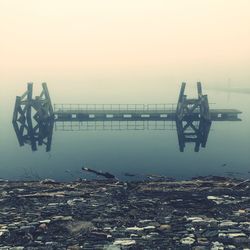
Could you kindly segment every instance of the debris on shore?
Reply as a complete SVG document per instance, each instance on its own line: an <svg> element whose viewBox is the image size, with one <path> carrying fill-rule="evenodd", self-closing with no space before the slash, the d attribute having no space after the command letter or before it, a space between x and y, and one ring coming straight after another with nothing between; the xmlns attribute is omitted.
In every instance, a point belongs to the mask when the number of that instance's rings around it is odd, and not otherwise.
<svg viewBox="0 0 250 250"><path fill-rule="evenodd" d="M85 171L93 173L97 175L97 176L101 176L106 178L109 179L115 179L115 176L107 172L103 172L94 170L86 167L82 167L82 170Z"/></svg>
<svg viewBox="0 0 250 250"><path fill-rule="evenodd" d="M200 177L187 181L169 181L161 180L157 181L119 182L111 180L96 180L77 182L58 182L48 181L40 182L0 181L0 249L22 250L49 249L75 250L80 249L104 249L108 250L129 249L183 249L202 250L211 249L215 250L226 249L249 249L250 243L250 185L249 181L219 177Z"/></svg>

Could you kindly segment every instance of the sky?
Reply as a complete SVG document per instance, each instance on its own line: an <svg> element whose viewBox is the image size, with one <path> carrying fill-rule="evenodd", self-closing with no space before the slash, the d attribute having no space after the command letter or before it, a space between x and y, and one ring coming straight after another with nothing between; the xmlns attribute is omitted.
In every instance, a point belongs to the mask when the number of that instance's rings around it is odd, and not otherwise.
<svg viewBox="0 0 250 250"><path fill-rule="evenodd" d="M145 79L150 79L151 84L163 78L166 84L175 84L184 81L194 82L198 80L213 85L226 83L230 79L236 86L250 86L250 0L244 0L145 0L90 0L4 0L0 0L0 84L14 89L22 83L47 81L51 84L70 84L77 83L81 85L86 80L103 82L114 80L109 87L123 85L124 79L136 88L148 83Z"/></svg>

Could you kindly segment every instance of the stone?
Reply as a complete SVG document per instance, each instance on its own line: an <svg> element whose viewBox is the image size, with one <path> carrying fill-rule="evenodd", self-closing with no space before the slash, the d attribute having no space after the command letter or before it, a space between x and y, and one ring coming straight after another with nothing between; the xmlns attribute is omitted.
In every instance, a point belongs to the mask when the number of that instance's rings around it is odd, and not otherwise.
<svg viewBox="0 0 250 250"><path fill-rule="evenodd" d="M8 234L9 232L9 230L4 228L3 228L1 229L0 230L0 237Z"/></svg>
<svg viewBox="0 0 250 250"><path fill-rule="evenodd" d="M247 237L245 233L229 233L226 235L230 238L244 237Z"/></svg>
<svg viewBox="0 0 250 250"><path fill-rule="evenodd" d="M41 224L48 224L52 221L49 219L45 220L42 220L38 222Z"/></svg>
<svg viewBox="0 0 250 250"><path fill-rule="evenodd" d="M212 238L217 236L218 234L218 230L206 230L202 235L207 238Z"/></svg>
<svg viewBox="0 0 250 250"><path fill-rule="evenodd" d="M184 245L192 245L195 241L196 240L190 237L188 237L181 239L181 241L180 242Z"/></svg>
<svg viewBox="0 0 250 250"><path fill-rule="evenodd" d="M45 179L39 182L42 184L54 184L57 182L53 179Z"/></svg>
<svg viewBox="0 0 250 250"><path fill-rule="evenodd" d="M68 222L65 226L71 234L77 234L81 232L88 232L94 229L95 229L95 228L92 222L84 221L71 221L73 222ZM105 229L104 231L106 231Z"/></svg>
<svg viewBox="0 0 250 250"><path fill-rule="evenodd" d="M52 221L69 221L73 220L72 216L54 216L53 218L52 216Z"/></svg>
<svg viewBox="0 0 250 250"><path fill-rule="evenodd" d="M42 185L38 182L12 182L0 184L0 248L10 249L15 246L21 246L28 250L47 250L60 249L64 250L85 249L107 249L111 250L136 249L187 249L197 250L224 249L243 249L250 245L249 198L249 191L243 188L237 190L232 189L234 180L225 181L225 177L222 182L217 180L209 185L201 179L197 181L174 182L164 181L130 182L125 190L123 182L97 181L88 181ZM213 201L222 202L219 206Z"/></svg>
<svg viewBox="0 0 250 250"><path fill-rule="evenodd" d="M115 240L113 244L115 245L130 246L137 244L136 243L136 241L135 240L127 239L119 239Z"/></svg>
<svg viewBox="0 0 250 250"><path fill-rule="evenodd" d="M212 242L212 245L211 250L224 250L224 244L217 241L216 242Z"/></svg>
<svg viewBox="0 0 250 250"><path fill-rule="evenodd" d="M44 231L48 230L48 228L47 224L43 223L40 225L39 225L38 229Z"/></svg>
<svg viewBox="0 0 250 250"><path fill-rule="evenodd" d="M160 226L158 229L158 230L163 231L171 231L171 225L165 224L161 225Z"/></svg>
<svg viewBox="0 0 250 250"><path fill-rule="evenodd" d="M126 228L126 231L131 232L143 231L145 229L143 228L138 227L134 226L136 227L130 227Z"/></svg>
<svg viewBox="0 0 250 250"><path fill-rule="evenodd" d="M238 225L238 224L239 223L235 222L229 220L227 221L222 221L219 225L220 228L227 227L232 227Z"/></svg>
<svg viewBox="0 0 250 250"><path fill-rule="evenodd" d="M142 229L146 230L155 230L155 226L147 226Z"/></svg>

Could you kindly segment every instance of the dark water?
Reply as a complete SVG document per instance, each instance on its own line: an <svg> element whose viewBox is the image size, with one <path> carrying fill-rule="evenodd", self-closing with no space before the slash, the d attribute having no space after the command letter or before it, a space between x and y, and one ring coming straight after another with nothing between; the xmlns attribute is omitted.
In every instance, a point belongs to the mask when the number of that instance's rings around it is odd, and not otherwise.
<svg viewBox="0 0 250 250"><path fill-rule="evenodd" d="M92 176L81 171L81 167L85 165L97 170L107 171L125 179L124 173L130 173L142 176L149 174L162 175L182 179L200 175L231 175L245 178L250 176L250 96L237 93L229 93L221 91L204 90L209 97L211 108L234 108L242 111L241 122L213 122L206 147L201 149L199 153L194 152L194 144L188 144L183 152L179 151L177 135L176 130L154 130L92 131L65 131L55 130L53 134L52 148L51 152L45 152L45 147L39 147L38 151L32 152L29 145L20 148L11 121L15 98L16 95L21 95L25 90L26 84L19 84L17 88L12 88L2 96L1 110L0 143L0 178L14 179L35 178L53 178L59 180L71 180L79 177L88 178ZM165 86L157 89L149 88L138 90L126 89L122 91L105 88L91 88L88 94L80 88L76 90L79 85L61 88L55 85L49 85L52 103L172 103L177 101L180 86L171 87ZM195 89L189 87L186 93L191 95L195 95ZM40 84L36 87L37 95L40 90Z"/></svg>

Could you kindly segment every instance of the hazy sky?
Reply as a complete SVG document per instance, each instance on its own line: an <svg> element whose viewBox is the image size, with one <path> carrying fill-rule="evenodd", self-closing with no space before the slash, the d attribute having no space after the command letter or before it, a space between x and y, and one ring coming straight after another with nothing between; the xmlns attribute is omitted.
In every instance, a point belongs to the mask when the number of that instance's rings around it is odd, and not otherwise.
<svg viewBox="0 0 250 250"><path fill-rule="evenodd" d="M31 81L45 81L56 82L66 79L68 83L102 75L121 77L131 74L150 75L165 75L176 81L199 79L209 82L226 81L229 77L236 83L246 85L250 83L250 0L244 0L112 0L0 0L0 83L6 82L11 83Z"/></svg>

